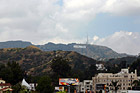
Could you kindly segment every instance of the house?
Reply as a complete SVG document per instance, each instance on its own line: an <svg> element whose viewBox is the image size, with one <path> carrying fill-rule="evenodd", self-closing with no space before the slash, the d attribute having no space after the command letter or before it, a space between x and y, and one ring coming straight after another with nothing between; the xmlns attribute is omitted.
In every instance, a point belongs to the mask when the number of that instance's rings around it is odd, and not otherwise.
<svg viewBox="0 0 140 93"><path fill-rule="evenodd" d="M26 87L26 89L29 89L31 91L35 91L36 89L34 88L36 88L38 84L36 83L28 83L24 80L26 79L23 79L21 85Z"/></svg>
<svg viewBox="0 0 140 93"><path fill-rule="evenodd" d="M14 89L11 88L11 84L10 83L6 83L3 79L2 81L2 78L0 78L0 93L2 93L8 91L12 91Z"/></svg>
<svg viewBox="0 0 140 93"><path fill-rule="evenodd" d="M103 64L96 64L97 70L107 70Z"/></svg>
<svg viewBox="0 0 140 93"><path fill-rule="evenodd" d="M31 90L34 91L35 91L38 84L36 83L29 83L30 87L31 85Z"/></svg>

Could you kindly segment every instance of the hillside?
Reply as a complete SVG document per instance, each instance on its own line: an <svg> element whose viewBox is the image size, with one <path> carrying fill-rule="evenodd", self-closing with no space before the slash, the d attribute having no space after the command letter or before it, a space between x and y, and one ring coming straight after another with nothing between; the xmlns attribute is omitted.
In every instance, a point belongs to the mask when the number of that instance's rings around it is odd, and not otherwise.
<svg viewBox="0 0 140 93"><path fill-rule="evenodd" d="M51 70L50 64L51 66L52 60L52 59L56 57L57 56L61 56L65 59L68 59L69 61L69 63L72 68L72 69L85 70L83 69L88 68L89 65L94 64L97 62L97 61L82 55L81 55L78 53L71 51L42 51L38 48L34 46L28 46L30 47L22 48L8 48L0 49L0 63L2 63L7 64L5 63L15 61L19 63L22 68L23 69L30 75L40 75L44 73L49 73L53 72Z"/></svg>
<svg viewBox="0 0 140 93"><path fill-rule="evenodd" d="M128 57L124 57L115 59L111 59L106 62L106 63L119 64L122 62L126 62L126 64L131 64L135 61L136 61L138 57L134 56L126 56Z"/></svg>
<svg viewBox="0 0 140 93"><path fill-rule="evenodd" d="M56 51L60 50L65 51L74 51L86 56L94 59L99 60L105 61L113 58L119 58L128 56L125 54L120 54L107 47L103 46L87 44L78 44L74 43L68 44L60 44L48 43L44 45L34 45L35 46L39 48L44 51ZM29 43L31 42L15 41L9 41L7 42L0 42L0 49L5 48L24 48L28 46L32 45L34 44Z"/></svg>
<svg viewBox="0 0 140 93"><path fill-rule="evenodd" d="M92 58L98 60L103 60L103 61L113 58L119 58L128 56L125 54L120 54L107 47L103 46L96 45L92 45L88 44L89 45L83 44L78 44L74 43L70 44L61 44L47 43L49 44L41 45L36 46L39 47L41 50L48 51L60 50L67 51L75 51L81 54Z"/></svg>

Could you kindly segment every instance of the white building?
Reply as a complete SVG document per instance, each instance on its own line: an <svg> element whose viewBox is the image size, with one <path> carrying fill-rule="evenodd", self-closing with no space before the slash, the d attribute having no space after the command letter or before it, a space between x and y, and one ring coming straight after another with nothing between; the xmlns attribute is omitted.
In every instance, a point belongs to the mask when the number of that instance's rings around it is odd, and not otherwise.
<svg viewBox="0 0 140 93"><path fill-rule="evenodd" d="M37 83L29 83L29 84L31 88L31 90L35 91L37 86Z"/></svg>
<svg viewBox="0 0 140 93"><path fill-rule="evenodd" d="M93 91L92 88L92 84L93 86L92 80L83 80L85 81L78 83L80 84L76 87L77 89L76 88L77 92L78 93L82 93L80 92L85 93L87 91L88 92Z"/></svg>
<svg viewBox="0 0 140 93"><path fill-rule="evenodd" d="M97 70L106 70L106 69L103 64L96 64Z"/></svg>

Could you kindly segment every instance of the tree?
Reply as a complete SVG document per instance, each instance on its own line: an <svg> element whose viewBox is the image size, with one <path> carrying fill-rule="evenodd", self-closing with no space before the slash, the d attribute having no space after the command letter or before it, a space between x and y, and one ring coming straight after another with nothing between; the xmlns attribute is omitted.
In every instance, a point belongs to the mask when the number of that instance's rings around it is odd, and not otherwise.
<svg viewBox="0 0 140 93"><path fill-rule="evenodd" d="M127 66L127 62L125 61L121 61L119 65L121 66L119 66L121 70L121 68L126 68Z"/></svg>
<svg viewBox="0 0 140 93"><path fill-rule="evenodd" d="M140 80L134 80L132 84L133 85L132 89L137 89L135 88L140 87Z"/></svg>
<svg viewBox="0 0 140 93"><path fill-rule="evenodd" d="M140 65L140 58L138 58L135 62L134 61L130 67L130 71L132 72L133 71L134 73L135 69L138 71L137 73L139 77L140 73L140 69L139 71Z"/></svg>
<svg viewBox="0 0 140 93"><path fill-rule="evenodd" d="M5 65L0 63L0 72L4 67L5 69Z"/></svg>
<svg viewBox="0 0 140 93"><path fill-rule="evenodd" d="M134 84L134 87L138 86L139 82L138 80L134 80L132 84L133 86Z"/></svg>
<svg viewBox="0 0 140 93"><path fill-rule="evenodd" d="M18 83L12 87L13 89L12 93L32 93L25 87L27 86L22 86L21 83Z"/></svg>
<svg viewBox="0 0 140 93"><path fill-rule="evenodd" d="M97 67L93 64L88 67L90 68L87 68L86 72L85 70L86 79L88 76L88 79L90 79L95 76L95 74L99 73L97 71Z"/></svg>
<svg viewBox="0 0 140 93"><path fill-rule="evenodd" d="M61 77L68 77L69 73L70 75L71 68L68 63L68 60L64 59L61 57L57 57L53 59L52 62L51 68L52 68L55 73Z"/></svg>
<svg viewBox="0 0 140 93"><path fill-rule="evenodd" d="M14 62L10 62L12 63L8 62L6 66L0 70L0 77L1 77L9 83L11 83L13 85L17 84L17 83L23 79L24 73L24 72L21 68L18 63Z"/></svg>
<svg viewBox="0 0 140 93"><path fill-rule="evenodd" d="M58 93L68 93L65 91L58 91L60 92L55 92Z"/></svg>
<svg viewBox="0 0 140 93"><path fill-rule="evenodd" d="M112 86L114 91L116 92L114 93L117 93L118 88L119 90L120 84L119 86L118 81L112 81L110 86Z"/></svg>
<svg viewBox="0 0 140 93"><path fill-rule="evenodd" d="M21 89L21 84L19 83L15 84L17 85L12 86L13 89L13 93L18 93Z"/></svg>
<svg viewBox="0 0 140 93"><path fill-rule="evenodd" d="M140 86L140 80L134 80L132 84L133 87L131 88L134 90L139 90Z"/></svg>
<svg viewBox="0 0 140 93"><path fill-rule="evenodd" d="M47 76L44 76L39 79L37 89L36 87L37 91L39 91L41 93L53 93L54 89L51 83L51 79Z"/></svg>

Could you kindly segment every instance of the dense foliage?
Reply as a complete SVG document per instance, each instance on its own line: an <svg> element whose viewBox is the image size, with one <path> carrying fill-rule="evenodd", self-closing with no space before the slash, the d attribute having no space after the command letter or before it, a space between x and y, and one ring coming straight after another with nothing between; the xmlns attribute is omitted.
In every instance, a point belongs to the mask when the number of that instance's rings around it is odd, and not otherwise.
<svg viewBox="0 0 140 93"><path fill-rule="evenodd" d="M52 62L51 68L52 68L55 73L55 75L59 75L61 77L66 77L70 76L71 67L70 66L68 63L68 60L64 59L61 57L57 57L53 59Z"/></svg>
<svg viewBox="0 0 140 93"><path fill-rule="evenodd" d="M17 84L18 82L22 80L24 76L24 72L21 68L18 63L14 62L10 62L12 63L8 62L6 66L5 65L1 65L0 68L0 77L7 81L7 82L12 84L13 85Z"/></svg>
<svg viewBox="0 0 140 93"><path fill-rule="evenodd" d="M135 61L134 61L130 67L130 70L134 72L135 68L138 72L137 73L139 77L140 75L140 57Z"/></svg>
<svg viewBox="0 0 140 93"><path fill-rule="evenodd" d="M27 74L30 75L34 75L34 76L46 74L52 73L51 63L53 59L57 56L61 56L62 58L67 59L69 60L68 64L72 67L70 68L76 70L81 70L83 71L84 69L89 67L89 64L96 64L97 61L91 58L84 56L72 51L52 51L46 52L42 51L38 48L34 46L28 46L30 47L22 48L14 48L4 49L0 49L0 63L4 63L4 64L9 62L14 61L20 64L21 68L26 71Z"/></svg>
<svg viewBox="0 0 140 93"><path fill-rule="evenodd" d="M48 76L44 76L39 79L37 89L36 87L37 91L39 91L41 93L53 93L54 91L54 87L52 85L51 80Z"/></svg>

